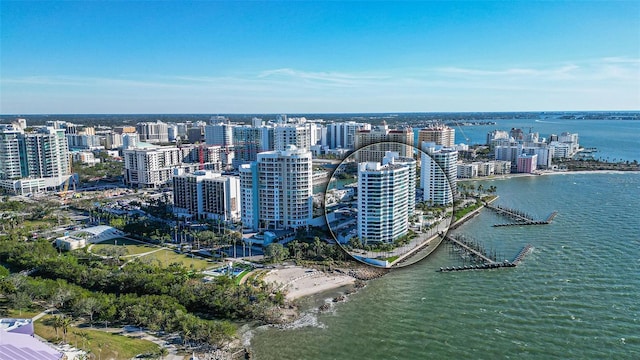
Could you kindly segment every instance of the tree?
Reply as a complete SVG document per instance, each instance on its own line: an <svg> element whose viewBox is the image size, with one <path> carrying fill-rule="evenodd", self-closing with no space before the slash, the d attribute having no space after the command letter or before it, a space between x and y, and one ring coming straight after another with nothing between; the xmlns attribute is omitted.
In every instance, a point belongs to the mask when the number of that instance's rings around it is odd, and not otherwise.
<svg viewBox="0 0 640 360"><path fill-rule="evenodd" d="M54 316L52 323L52 327L54 328L56 334L56 338L59 338L58 329L62 328L63 324L63 320L62 316L56 315L58 316Z"/></svg>
<svg viewBox="0 0 640 360"><path fill-rule="evenodd" d="M91 339L88 332L86 331L79 331L75 333L77 337L78 335L82 340L82 347L85 348L85 345L90 342L88 341Z"/></svg>
<svg viewBox="0 0 640 360"><path fill-rule="evenodd" d="M168 349L164 348L166 347L162 347L158 350L158 354L160 357L160 359L164 359L169 353Z"/></svg>
<svg viewBox="0 0 640 360"><path fill-rule="evenodd" d="M314 236L314 241L313 245L316 253L316 257L320 257L320 253L322 252L324 243L322 242L318 236L316 236L315 238Z"/></svg>
<svg viewBox="0 0 640 360"><path fill-rule="evenodd" d="M67 336L69 328L71 324L71 318L69 317L63 317L61 325L61 327L63 331L63 341L67 342Z"/></svg>
<svg viewBox="0 0 640 360"><path fill-rule="evenodd" d="M8 297L13 307L18 309L20 315L22 315L22 311L30 306L32 302L31 296L25 291L19 291L8 296Z"/></svg>
<svg viewBox="0 0 640 360"><path fill-rule="evenodd" d="M300 244L298 240L294 240L288 244L287 247L293 254L292 254L295 259L299 259L299 256Z"/></svg>
<svg viewBox="0 0 640 360"><path fill-rule="evenodd" d="M55 294L53 295L53 299L52 303L55 305L56 304L60 304L60 308L64 308L64 303L73 298L73 296L72 292L68 289L63 287L59 287Z"/></svg>
<svg viewBox="0 0 640 360"><path fill-rule="evenodd" d="M125 228L126 222L124 219L120 218L114 218L110 220L109 224L110 226L121 230Z"/></svg>
<svg viewBox="0 0 640 360"><path fill-rule="evenodd" d="M282 244L278 243L270 243L265 249L265 256L270 257L271 261L277 263L277 262L281 262L285 258L286 254L287 253Z"/></svg>
<svg viewBox="0 0 640 360"><path fill-rule="evenodd" d="M101 304L96 298L92 297L84 298L78 303L78 309L81 314L88 315L90 318L90 325L92 328L93 319L94 315L101 310Z"/></svg>

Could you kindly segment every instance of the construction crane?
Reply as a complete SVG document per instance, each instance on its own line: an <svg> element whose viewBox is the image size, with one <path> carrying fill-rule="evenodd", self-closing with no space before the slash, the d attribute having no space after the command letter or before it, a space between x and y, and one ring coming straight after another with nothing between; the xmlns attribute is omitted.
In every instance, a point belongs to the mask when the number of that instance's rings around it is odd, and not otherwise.
<svg viewBox="0 0 640 360"><path fill-rule="evenodd" d="M199 167L200 170L204 170L205 166L204 165L204 144L200 144L198 149L199 163L200 164Z"/></svg>
<svg viewBox="0 0 640 360"><path fill-rule="evenodd" d="M67 197L69 189L69 187L72 181L73 181L74 185L74 191L75 189L75 181L72 180L72 176L70 176L65 180L63 188L58 194L62 199L63 203L67 204L66 203L68 202Z"/></svg>

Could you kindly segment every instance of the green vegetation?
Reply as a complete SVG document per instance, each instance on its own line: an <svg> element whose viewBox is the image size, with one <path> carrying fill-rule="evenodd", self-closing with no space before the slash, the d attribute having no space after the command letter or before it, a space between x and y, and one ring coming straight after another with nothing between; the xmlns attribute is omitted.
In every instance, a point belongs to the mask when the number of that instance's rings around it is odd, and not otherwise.
<svg viewBox="0 0 640 360"><path fill-rule="evenodd" d="M67 224L69 221L65 213L60 210L60 203L50 201L28 202L10 200L5 196L0 203L0 233L4 233L10 238L14 240L23 240L33 237L33 232L38 232L50 229L59 225Z"/></svg>
<svg viewBox="0 0 640 360"><path fill-rule="evenodd" d="M248 275L251 271L252 270L245 270L243 271L235 277L235 280L236 284L240 284L240 283L244 277Z"/></svg>
<svg viewBox="0 0 640 360"><path fill-rule="evenodd" d="M466 215L475 210L479 208L483 205L482 202L478 201L474 203L461 209L457 210L454 211L455 217L455 221L457 221L464 217Z"/></svg>
<svg viewBox="0 0 640 360"><path fill-rule="evenodd" d="M160 265L165 268L175 264L179 264L184 267L191 269L199 270L203 270L207 268L214 266L206 260L192 257L189 255L182 254L178 254L170 250L164 249L147 255L145 255L141 258L146 259L151 259L158 260Z"/></svg>
<svg viewBox="0 0 640 360"><path fill-rule="evenodd" d="M208 283L202 282L202 275L193 270L206 267L210 264L203 260L191 259L164 249L131 262L121 268L119 263L83 252L69 252L60 254L47 240L26 241L7 236L0 236L0 263L5 264L12 273L8 275L5 268L0 268L0 294L5 294L5 302L9 307L25 313L32 311L33 304L39 304L35 310L41 307L56 307L69 318L90 324L133 325L147 328L152 331L163 331L181 334L185 342L193 345L208 344L219 346L229 341L235 332L235 327L225 320L238 319L269 321L277 314L276 310L285 300L275 288L256 279L240 284L230 277L221 276ZM26 276L17 273L28 269L32 275ZM102 244L106 247L119 248L138 245L117 246ZM159 261L143 261L148 257Z"/></svg>
<svg viewBox="0 0 640 360"><path fill-rule="evenodd" d="M73 162L73 172L77 173L81 182L88 182L93 179L97 180L100 179L111 179L120 177L123 175L124 167L124 162L111 160L109 158L105 153L100 155L101 162L94 165L85 164L77 162Z"/></svg>
<svg viewBox="0 0 640 360"><path fill-rule="evenodd" d="M278 243L270 243L265 249L265 255L270 261L274 263L278 263L285 259L288 253L282 244Z"/></svg>
<svg viewBox="0 0 640 360"><path fill-rule="evenodd" d="M349 240L348 247L354 249L361 249L366 251L379 252L387 252L392 251L397 248L404 246L410 243L418 235L412 230L408 230L407 234L404 235L398 238L392 243L377 243L364 245L362 241L355 237Z"/></svg>
<svg viewBox="0 0 640 360"><path fill-rule="evenodd" d="M92 252L98 254L107 255L104 251L116 247L122 247L124 250L124 256L131 255L146 253L158 248L155 246L144 243L139 241L123 238L118 238L105 241L96 244L91 248Z"/></svg>
<svg viewBox="0 0 640 360"><path fill-rule="evenodd" d="M34 323L35 333L49 341L56 343L62 340L101 358L107 359L111 358L126 359L132 358L139 354L150 353L155 353L159 351L159 346L150 341L132 338L103 331L84 328L82 330L69 327L65 333L58 316L47 315Z"/></svg>
<svg viewBox="0 0 640 360"><path fill-rule="evenodd" d="M286 250L288 250L288 257L299 262L304 261L326 262L341 261L350 259L338 245L330 245L319 239L319 236L314 236L311 239L308 237L318 233L316 229L312 229L306 232L302 231L296 235L296 239L286 244Z"/></svg>

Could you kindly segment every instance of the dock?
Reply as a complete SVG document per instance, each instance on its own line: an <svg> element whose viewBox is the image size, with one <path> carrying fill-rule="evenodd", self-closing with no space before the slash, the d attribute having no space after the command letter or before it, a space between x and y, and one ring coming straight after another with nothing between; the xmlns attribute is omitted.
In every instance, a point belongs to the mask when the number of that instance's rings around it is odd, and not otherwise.
<svg viewBox="0 0 640 360"><path fill-rule="evenodd" d="M525 256L532 251L533 247L529 244L528 244L519 252L511 263L515 265L514 266L518 265Z"/></svg>
<svg viewBox="0 0 640 360"><path fill-rule="evenodd" d="M483 260L487 264L497 263L496 262L478 249L475 248L468 243L462 240L457 239L449 235L445 235L444 239L453 243L462 248L466 251Z"/></svg>
<svg viewBox="0 0 640 360"><path fill-rule="evenodd" d="M533 247L529 244L523 247L520 252L516 255L512 261L505 260L502 262L498 262L471 246L465 242L450 236L446 235L444 239L451 242L464 249L470 253L485 261L483 264L470 265L446 267L440 267L439 271L442 272L461 271L470 270L483 270L490 269L509 268L516 267L524 258L528 254L532 251Z"/></svg>
<svg viewBox="0 0 640 360"><path fill-rule="evenodd" d="M488 208L499 214L510 218L514 220L514 223L494 224L493 227L519 226L524 225L547 225L551 223L558 213L558 211L554 211L548 216L546 220L535 220L529 215L521 211L501 206L495 206L488 204L484 206Z"/></svg>
<svg viewBox="0 0 640 360"><path fill-rule="evenodd" d="M518 222L527 223L532 222L536 221L529 215L521 211L514 209L512 209L498 205L499 206L494 206L490 204L486 204L485 207L494 211L499 214L510 218Z"/></svg>

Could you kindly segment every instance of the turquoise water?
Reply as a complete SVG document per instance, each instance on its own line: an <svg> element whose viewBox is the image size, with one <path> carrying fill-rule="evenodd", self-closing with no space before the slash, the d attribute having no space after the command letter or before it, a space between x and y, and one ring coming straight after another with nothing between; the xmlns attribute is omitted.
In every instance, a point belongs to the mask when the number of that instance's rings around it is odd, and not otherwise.
<svg viewBox="0 0 640 360"><path fill-rule="evenodd" d="M441 273L436 271L440 266L460 265L460 258L443 245L425 261L370 282L366 288L349 297L348 301L334 306L333 311L321 314L311 309L294 329L285 330L263 327L252 331L251 345L256 359L503 359L640 359L640 197L640 174L567 174L485 181L484 186L497 185L500 204L518 208L544 220L554 210L560 211L551 225L494 228L490 225L508 221L486 210L457 230L475 238L510 259L527 243L535 248L518 267L509 269Z"/></svg>

